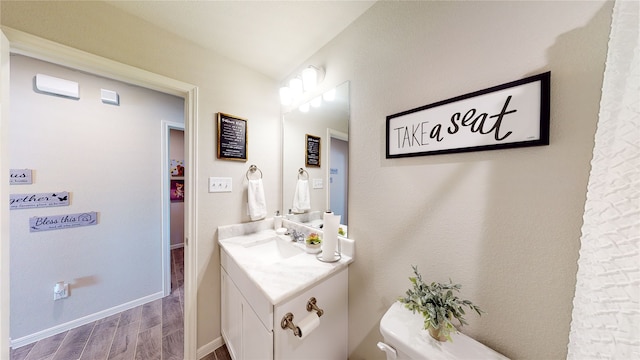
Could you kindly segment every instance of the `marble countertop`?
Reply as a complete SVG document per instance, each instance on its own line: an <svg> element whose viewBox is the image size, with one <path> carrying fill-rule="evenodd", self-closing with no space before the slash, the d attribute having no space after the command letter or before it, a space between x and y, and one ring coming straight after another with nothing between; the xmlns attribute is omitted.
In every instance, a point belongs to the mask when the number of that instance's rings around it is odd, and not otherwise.
<svg viewBox="0 0 640 360"><path fill-rule="evenodd" d="M247 244L271 237L278 236L273 229L258 229L254 232L248 233L241 231L241 235L236 231L227 231L223 230L219 232L219 243L221 247L236 263L246 274L251 281L260 289L273 305L276 305L348 266L353 261L353 257L343 253L339 261L331 263L323 262L317 259L315 254L303 252L285 259L272 263L264 263L259 257L259 253L247 251ZM350 239L342 239L341 242L347 242L347 247L353 249ZM291 245L299 247L304 250L304 245L291 242ZM283 239L291 239L287 236L279 235Z"/></svg>

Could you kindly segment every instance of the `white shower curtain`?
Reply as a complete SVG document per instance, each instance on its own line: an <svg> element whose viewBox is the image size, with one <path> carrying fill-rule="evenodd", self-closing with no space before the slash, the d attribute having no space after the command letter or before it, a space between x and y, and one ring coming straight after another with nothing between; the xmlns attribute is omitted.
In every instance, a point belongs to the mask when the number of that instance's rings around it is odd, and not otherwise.
<svg viewBox="0 0 640 360"><path fill-rule="evenodd" d="M598 125L586 200L575 296L568 350L568 359L640 359L640 78L639 1L617 0L614 7Z"/></svg>

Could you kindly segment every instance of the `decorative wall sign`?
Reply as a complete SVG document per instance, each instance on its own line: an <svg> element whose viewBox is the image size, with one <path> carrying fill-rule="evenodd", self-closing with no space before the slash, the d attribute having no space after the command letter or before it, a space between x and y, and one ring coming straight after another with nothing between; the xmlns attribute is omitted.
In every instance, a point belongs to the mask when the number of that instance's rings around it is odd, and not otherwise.
<svg viewBox="0 0 640 360"><path fill-rule="evenodd" d="M170 187L170 200L173 202L183 202L185 194L184 189L184 180L171 180Z"/></svg>
<svg viewBox="0 0 640 360"><path fill-rule="evenodd" d="M89 212L87 213L83 213L60 215L48 216L40 217L36 216L29 218L30 232L37 232L42 231L64 229L76 227L88 226L97 224L97 212Z"/></svg>
<svg viewBox="0 0 640 360"><path fill-rule="evenodd" d="M69 194L66 190L62 192L52 193L17 194L10 194L10 210L16 209L35 208L49 207L68 206L69 204Z"/></svg>
<svg viewBox="0 0 640 360"><path fill-rule="evenodd" d="M10 177L9 182L11 185L26 184L32 184L32 170L30 169L10 169Z"/></svg>
<svg viewBox="0 0 640 360"><path fill-rule="evenodd" d="M184 176L184 162L183 160L179 160L171 159L170 162L170 172L171 176L177 176L181 177Z"/></svg>
<svg viewBox="0 0 640 360"><path fill-rule="evenodd" d="M222 113L217 113L217 158L222 159L243 161L247 161L247 120Z"/></svg>
<svg viewBox="0 0 640 360"><path fill-rule="evenodd" d="M519 147L549 145L550 93L550 71L520 80L500 85L388 116L386 122L386 158L394 158L426 155Z"/></svg>
<svg viewBox="0 0 640 360"><path fill-rule="evenodd" d="M321 138L312 135L306 134L306 167L321 167L320 158L320 144Z"/></svg>

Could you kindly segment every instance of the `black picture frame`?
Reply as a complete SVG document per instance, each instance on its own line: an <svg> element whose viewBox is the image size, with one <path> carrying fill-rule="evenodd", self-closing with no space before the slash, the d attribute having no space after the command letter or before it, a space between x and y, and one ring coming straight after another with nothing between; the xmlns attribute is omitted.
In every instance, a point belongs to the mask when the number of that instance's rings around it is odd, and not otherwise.
<svg viewBox="0 0 640 360"><path fill-rule="evenodd" d="M306 167L321 167L321 138L310 134L305 134L305 161Z"/></svg>
<svg viewBox="0 0 640 360"><path fill-rule="evenodd" d="M247 150L247 120L239 117L223 113L217 113L217 158L219 159L239 161L247 161L248 157Z"/></svg>
<svg viewBox="0 0 640 360"><path fill-rule="evenodd" d="M550 71L540 74L452 98L387 116L386 121L386 159L511 148L549 145L550 111Z"/></svg>

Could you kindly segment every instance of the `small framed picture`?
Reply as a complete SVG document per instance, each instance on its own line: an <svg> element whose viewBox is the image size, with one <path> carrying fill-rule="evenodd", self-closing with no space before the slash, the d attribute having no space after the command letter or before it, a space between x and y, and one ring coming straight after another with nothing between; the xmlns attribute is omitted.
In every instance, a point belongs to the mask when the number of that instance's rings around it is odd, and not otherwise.
<svg viewBox="0 0 640 360"><path fill-rule="evenodd" d="M308 134L306 134L306 152L305 156L306 160L306 167L321 167L320 149L321 143L321 138L319 137Z"/></svg>
<svg viewBox="0 0 640 360"><path fill-rule="evenodd" d="M170 200L173 202L183 202L184 200L185 193L184 184L184 180L171 180L170 185Z"/></svg>
<svg viewBox="0 0 640 360"><path fill-rule="evenodd" d="M217 158L221 159L241 161L247 161L247 120L245 119L222 113L217 113Z"/></svg>

